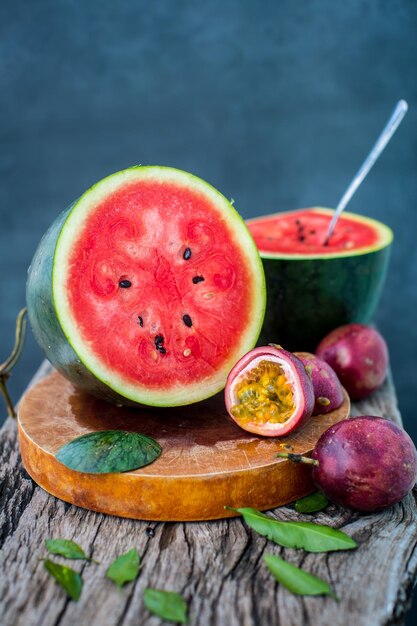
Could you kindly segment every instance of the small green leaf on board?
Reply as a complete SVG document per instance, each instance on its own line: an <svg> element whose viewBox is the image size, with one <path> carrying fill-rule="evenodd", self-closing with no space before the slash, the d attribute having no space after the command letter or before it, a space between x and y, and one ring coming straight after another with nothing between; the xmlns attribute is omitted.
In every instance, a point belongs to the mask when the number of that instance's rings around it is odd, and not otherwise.
<svg viewBox="0 0 417 626"><path fill-rule="evenodd" d="M276 580L294 594L299 595L308 595L312 596L321 595L328 595L337 600L337 598L328 584L323 580L299 568L275 555L267 554L263 558L268 568Z"/></svg>
<svg viewBox="0 0 417 626"><path fill-rule="evenodd" d="M137 550L134 548L116 558L111 564L107 570L106 577L113 581L118 587L122 587L123 585L136 579L138 575L140 567L140 558Z"/></svg>
<svg viewBox="0 0 417 626"><path fill-rule="evenodd" d="M239 509L231 509L241 514L248 525L261 535L265 536L270 540L284 547L297 548L301 548L309 552L323 552L353 549L357 547L357 543L352 538L341 531L328 526L307 522L278 521L252 508L241 508Z"/></svg>
<svg viewBox="0 0 417 626"><path fill-rule="evenodd" d="M77 601L81 594L83 584L80 574L71 568L54 562L48 559L44 559L44 567L48 572L58 583L72 600Z"/></svg>
<svg viewBox="0 0 417 626"><path fill-rule="evenodd" d="M83 549L77 544L71 540L63 539L45 539L45 545L48 552L52 554L59 555L68 559L78 559L91 560L85 553Z"/></svg>
<svg viewBox="0 0 417 626"><path fill-rule="evenodd" d="M316 491L316 492L298 500L295 503L295 510L300 513L311 513L318 512L323 510L327 507L329 503L328 499L324 493L320 491Z"/></svg>
<svg viewBox="0 0 417 626"><path fill-rule="evenodd" d="M60 448L55 458L63 464L73 470L86 473L118 473L138 469L151 463L159 457L162 451L160 445L153 439L145 435L133 432L118 430L109 430L90 433L77 438Z"/></svg>
<svg viewBox="0 0 417 626"><path fill-rule="evenodd" d="M173 592L148 588L144 590L144 604L149 611L165 620L183 624L188 623L187 610L187 604L180 594Z"/></svg>

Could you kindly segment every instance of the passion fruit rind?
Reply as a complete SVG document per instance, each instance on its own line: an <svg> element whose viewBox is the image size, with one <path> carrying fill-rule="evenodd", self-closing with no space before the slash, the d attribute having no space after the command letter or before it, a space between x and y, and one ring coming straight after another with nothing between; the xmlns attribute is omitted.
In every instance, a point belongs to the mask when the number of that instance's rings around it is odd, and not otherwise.
<svg viewBox="0 0 417 626"><path fill-rule="evenodd" d="M235 422L246 431L265 436L280 436L288 434L298 428L311 416L315 402L313 385L300 358L277 346L271 345L256 348L244 355L236 364L228 376L225 389L225 402L228 413Z"/></svg>
<svg viewBox="0 0 417 626"><path fill-rule="evenodd" d="M389 358L387 345L384 339L376 329L363 324L352 323L335 329L324 338L316 348L316 353L318 357L325 361L333 368L342 384L348 392L351 399L356 400L362 399L368 396L383 384L387 374Z"/></svg>
<svg viewBox="0 0 417 626"><path fill-rule="evenodd" d="M312 458L315 463L312 472L313 481L332 501L342 506L365 512L373 512L390 506L402 500L413 487L417 478L417 453L413 442L405 430L385 418L365 415L343 420L325 431L319 439L312 453Z"/></svg>
<svg viewBox="0 0 417 626"><path fill-rule="evenodd" d="M303 363L307 373L312 382L315 396L315 405L313 411L313 415L326 414L340 407L344 399L342 386L337 375L331 366L327 363L313 354L306 352L296 352L295 354Z"/></svg>

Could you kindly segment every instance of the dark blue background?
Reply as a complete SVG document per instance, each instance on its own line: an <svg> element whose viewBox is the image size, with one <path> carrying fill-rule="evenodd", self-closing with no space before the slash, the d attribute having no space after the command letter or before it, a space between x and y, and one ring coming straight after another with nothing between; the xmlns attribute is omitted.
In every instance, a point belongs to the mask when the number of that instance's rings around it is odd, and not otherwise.
<svg viewBox="0 0 417 626"><path fill-rule="evenodd" d="M0 361L12 347L16 312L23 306L26 270L39 239L55 216L94 182L112 172L134 164L164 164L186 169L204 178L234 200L243 217L317 204L334 206L400 97L407 98L411 109L393 140L348 208L384 221L394 229L396 237L388 279L376 320L388 342L399 401L406 427L417 441L415 406L417 331L414 319L417 308L417 175L417 2L410 0L336 2L332 0L296 1L165 1L143 2L29 0L3 1L0 6L0 194L1 226ZM31 336L10 383L11 394L17 400L42 357Z"/></svg>

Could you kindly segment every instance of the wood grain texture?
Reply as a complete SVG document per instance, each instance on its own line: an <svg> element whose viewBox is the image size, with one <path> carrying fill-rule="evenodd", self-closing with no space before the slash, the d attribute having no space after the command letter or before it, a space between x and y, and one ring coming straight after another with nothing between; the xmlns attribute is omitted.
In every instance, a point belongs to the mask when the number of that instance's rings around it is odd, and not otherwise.
<svg viewBox="0 0 417 626"><path fill-rule="evenodd" d="M342 528L359 542L359 549L348 553L311 554L289 549L282 549L254 533L239 519L194 523L148 523L102 515L68 505L35 486L22 469L17 447L16 423L9 419L2 431L0 439L2 528L0 558L3 565L3 574L0 580L0 621L3 626L77 626L87 624L95 626L158 626L164 623L146 611L142 599L143 589L148 586L178 591L184 595L190 606L191 624L205 626L256 626L261 625L310 626L381 626L401 624L417 569L417 510L414 494L382 514L362 515L331 506L324 512L311 516L300 515L287 505L271 512L278 519L314 520ZM83 573L84 587L79 603L71 602L44 570L39 558L45 556L44 539L63 537L78 541L100 564L72 563L73 567ZM339 604L328 598L297 598L275 583L261 560L265 552L279 555L329 581L340 598ZM119 591L104 576L105 570L116 555L136 546L142 558L142 568L138 580ZM371 399L354 404L352 413L385 415L400 423L392 382L388 381ZM154 528L155 536L150 538L145 529Z"/></svg>
<svg viewBox="0 0 417 626"><path fill-rule="evenodd" d="M241 430L227 415L222 394L197 404L169 409L117 407L78 390L55 371L26 392L19 405L18 416L19 443L24 467L33 479L48 492L68 502L92 510L131 518L158 521L191 521L216 519L234 516L225 506L237 508L249 506L262 510L270 509L293 501L314 491L310 468L275 456L286 447L294 453L309 455L320 435L329 427L349 415L350 402L346 393L342 406L329 414L312 416L299 430L283 438L263 438ZM114 429L136 431L156 439L162 448L162 454L153 464L135 471L113 474L90 474L74 472L57 461L55 455L62 446L80 436L93 432Z"/></svg>

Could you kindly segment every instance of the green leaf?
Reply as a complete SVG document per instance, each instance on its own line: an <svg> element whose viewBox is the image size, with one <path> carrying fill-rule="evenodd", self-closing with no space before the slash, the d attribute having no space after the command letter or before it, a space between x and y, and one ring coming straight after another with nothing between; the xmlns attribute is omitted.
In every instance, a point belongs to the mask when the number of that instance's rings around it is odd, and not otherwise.
<svg viewBox="0 0 417 626"><path fill-rule="evenodd" d="M125 583L130 582L136 579L138 575L140 566L140 558L137 550L133 548L115 559L111 564L106 572L106 576L115 583L118 587L122 587Z"/></svg>
<svg viewBox="0 0 417 626"><path fill-rule="evenodd" d="M80 546L71 540L63 539L46 539L45 542L46 549L52 554L59 555L64 557L68 559L81 559L90 560Z"/></svg>
<svg viewBox="0 0 417 626"><path fill-rule="evenodd" d="M51 576L53 576L58 583L70 598L76 601L78 600L81 594L83 584L80 574L71 568L54 562L48 559L44 559L44 566Z"/></svg>
<svg viewBox="0 0 417 626"><path fill-rule="evenodd" d="M357 547L357 543L350 537L341 531L328 526L307 522L278 521L252 508L242 508L238 509L232 509L241 514L247 524L257 532L278 544L285 547L296 548L302 548L309 552L323 552L352 549Z"/></svg>
<svg viewBox="0 0 417 626"><path fill-rule="evenodd" d="M163 619L174 622L184 624L188 623L187 610L187 605L181 595L175 592L171 592L148 588L144 590L144 604L149 611Z"/></svg>
<svg viewBox="0 0 417 626"><path fill-rule="evenodd" d="M312 513L320 511L325 509L328 505L329 501L325 494L320 491L316 492L298 500L295 503L295 510L300 513Z"/></svg>
<svg viewBox="0 0 417 626"><path fill-rule="evenodd" d="M160 456L162 449L154 439L139 433L117 430L111 430L91 433L77 438L60 448L56 456L57 460L69 468L80 472L91 473L117 473L137 469L153 462Z"/></svg>
<svg viewBox="0 0 417 626"><path fill-rule="evenodd" d="M297 595L328 595L337 600L337 598L327 583L321 579L299 568L276 556L267 553L263 558L267 566L277 581L293 593Z"/></svg>

